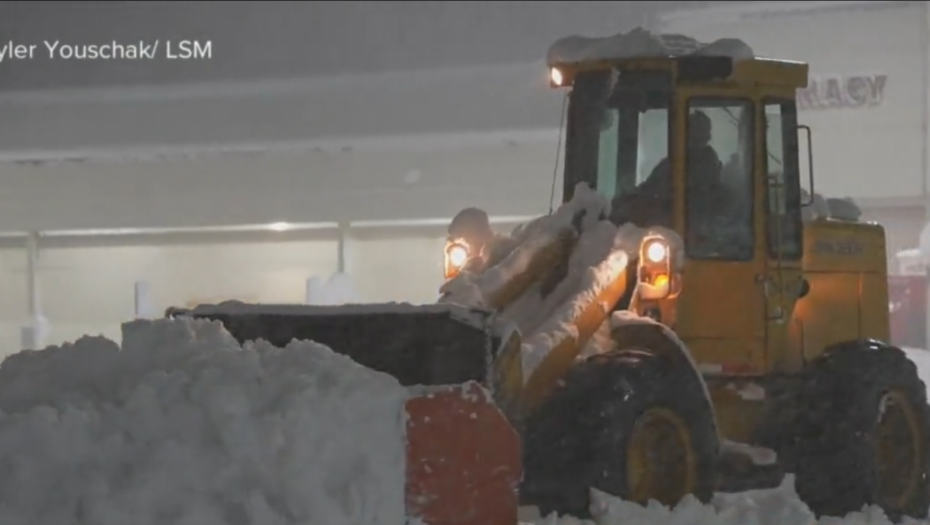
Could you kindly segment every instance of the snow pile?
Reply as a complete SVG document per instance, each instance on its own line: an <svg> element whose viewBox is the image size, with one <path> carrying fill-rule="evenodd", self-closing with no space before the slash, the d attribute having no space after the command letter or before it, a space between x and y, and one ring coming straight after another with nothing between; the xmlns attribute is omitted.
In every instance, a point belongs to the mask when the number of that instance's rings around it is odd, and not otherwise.
<svg viewBox="0 0 930 525"><path fill-rule="evenodd" d="M802 188L801 193L802 202L810 203L811 204L802 208L802 219L806 222L814 221L820 219L834 219L851 222L858 222L862 214L862 210L851 197L837 198L825 197L821 194L814 192L812 197L810 192Z"/></svg>
<svg viewBox="0 0 930 525"><path fill-rule="evenodd" d="M893 525L878 507L868 507L859 512L850 514L844 518L816 518L794 491L794 477L789 475L779 488L749 491L737 494L717 494L708 506L689 496L672 509L653 502L645 507L593 490L592 514L596 517L592 522L571 517L540 517L536 508L521 508L522 525ZM925 522L906 518L901 525L918 525Z"/></svg>
<svg viewBox="0 0 930 525"><path fill-rule="evenodd" d="M240 347L218 322L162 319L125 323L123 348L102 337L84 337L72 345L12 355L0 368L0 524L63 525L85 523L97 525L158 524L220 525L255 524L397 525L404 523L404 403L408 393L392 377L372 371L315 343L295 342L282 349L259 343Z"/></svg>

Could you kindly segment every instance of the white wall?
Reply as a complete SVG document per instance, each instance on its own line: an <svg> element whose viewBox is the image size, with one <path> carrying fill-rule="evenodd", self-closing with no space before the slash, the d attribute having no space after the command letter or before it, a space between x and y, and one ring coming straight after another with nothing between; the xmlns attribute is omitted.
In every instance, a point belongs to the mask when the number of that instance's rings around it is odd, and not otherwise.
<svg viewBox="0 0 930 525"><path fill-rule="evenodd" d="M409 237L386 236L382 238L371 238L351 239L348 250L349 263L348 272L353 278L360 296L366 301L379 302L397 302L430 303L437 299L439 289L443 282L443 253L445 236Z"/></svg>
<svg viewBox="0 0 930 525"><path fill-rule="evenodd" d="M184 146L257 142L279 142L382 135L429 135L456 132L555 127L558 123L561 93L548 85L548 70L541 61L546 48L540 48L537 62L499 65L245 82L224 82L148 87L121 87L0 93L0 117L6 125L0 128L0 151L63 150L164 145Z"/></svg>
<svg viewBox="0 0 930 525"><path fill-rule="evenodd" d="M153 315L160 316L170 306L183 307L232 299L269 303L301 303L305 300L306 280L314 276L326 280L339 269L337 231L304 232L252 234L219 234L207 239L194 235L186 237L151 235L128 238L60 238L40 239L38 272L40 309L50 324L44 344L60 344L87 335L101 334L119 341L121 323L134 318L134 285L138 280L148 283ZM442 282L443 227L424 228L365 228L350 232L346 242L346 272L352 277L360 302L408 302L418 304L435 302ZM23 243L10 242L10 247L0 249L0 335L0 357L20 350L20 327L29 323L25 248L11 245ZM503 232L513 227L500 226Z"/></svg>
<svg viewBox="0 0 930 525"><path fill-rule="evenodd" d="M922 37L926 24L923 2L908 6L791 14L741 15L733 9L698 11L667 17L663 31L681 32L705 41L723 37L740 38L749 43L759 55L810 62L812 76L883 74L888 76L882 103L875 107L820 109L802 111L801 120L813 129L817 191L832 195L871 198L913 198L923 193L923 119L925 88L923 79L924 59Z"/></svg>
<svg viewBox="0 0 930 525"><path fill-rule="evenodd" d="M142 280L149 284L155 315L161 315L168 306L185 306L234 299L252 302L279 303L300 303L304 301L306 280L316 276L325 280L338 269L337 240L331 239L260 242L232 238L225 242L162 244L156 236L146 245L137 244L104 246L82 245L41 248L38 269L42 310L51 325L45 344L58 344L76 339L85 334L102 334L119 341L121 322L132 319L134 311L134 282ZM345 270L353 277L360 299L366 302L395 301L421 303L434 301L442 281L442 238L436 236L418 237L378 236L369 234L360 239L350 239L347 244L348 266ZM6 293L0 296L0 313L4 319L0 326L0 355L17 350L19 343L19 326L27 321L25 251L0 250L0 283Z"/></svg>
<svg viewBox="0 0 930 525"><path fill-rule="evenodd" d="M305 280L314 275L328 276L337 269L336 241L292 241L288 242L235 242L227 244L97 246L42 248L38 267L41 303L52 328L45 343L58 343L75 339L84 334L103 334L119 341L119 323L133 318L134 309L134 283L140 280L149 282L154 306L159 315L169 306L188 306L192 303L215 302L230 299L266 302L302 302L304 298ZM26 316L25 300L18 305L21 318Z"/></svg>
<svg viewBox="0 0 930 525"><path fill-rule="evenodd" d="M8 247L0 248L0 357L11 352L19 349L20 335L20 328L27 320L28 316L26 252L24 247Z"/></svg>
<svg viewBox="0 0 930 525"><path fill-rule="evenodd" d="M339 269L338 230L323 231L165 235L150 235L109 238L40 238L38 268L40 308L51 325L44 344L60 344L86 335L102 334L119 341L121 323L134 318L134 284L138 281L149 283L151 315L160 316L170 306L186 307L232 299L268 303L303 303L307 278L318 277L325 281ZM407 302L417 304L434 303L443 280L444 226L424 227L369 227L349 230L345 244L345 272L351 276L359 302ZM25 247L12 246L0 250L0 286L5 291L0 297L0 358L20 349L20 327L29 322ZM512 230L513 222L494 225L501 232Z"/></svg>

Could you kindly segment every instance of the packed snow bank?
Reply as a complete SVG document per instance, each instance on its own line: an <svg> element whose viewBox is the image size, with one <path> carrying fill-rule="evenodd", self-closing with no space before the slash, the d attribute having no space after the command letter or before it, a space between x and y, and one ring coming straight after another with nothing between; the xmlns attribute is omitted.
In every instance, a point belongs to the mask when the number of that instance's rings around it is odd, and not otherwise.
<svg viewBox="0 0 930 525"><path fill-rule="evenodd" d="M65 525L75 524L282 525L291 523L337 525L395 525L404 524L404 404L408 393L393 378L366 368L319 345L298 341L282 349L263 344L238 345L218 322L162 319L124 324L124 348L105 338L85 337L70 345L12 355L0 367L0 524Z"/></svg>
<svg viewBox="0 0 930 525"><path fill-rule="evenodd" d="M818 521L794 491L794 477L789 475L779 488L750 491L737 494L717 494L709 505L704 505L692 497L687 497L673 509L661 505L654 502L645 507L618 499L597 491L592 492L592 513L596 518L592 521L568 517L559 518L555 516L541 517L535 508L521 508L522 525L850 525L893 525L878 507L868 507L842 518L822 518ZM920 520L904 519L903 525L926 525Z"/></svg>

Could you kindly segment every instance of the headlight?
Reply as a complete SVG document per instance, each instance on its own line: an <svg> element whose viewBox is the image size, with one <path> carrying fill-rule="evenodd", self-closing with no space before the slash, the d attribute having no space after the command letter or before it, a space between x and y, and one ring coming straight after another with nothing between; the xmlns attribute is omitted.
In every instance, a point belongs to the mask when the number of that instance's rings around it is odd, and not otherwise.
<svg viewBox="0 0 930 525"><path fill-rule="evenodd" d="M448 242L445 251L445 278L450 279L456 276L464 267L468 262L470 257L468 245L462 240Z"/></svg>
<svg viewBox="0 0 930 525"><path fill-rule="evenodd" d="M663 241L659 239L654 239L647 242L647 243L644 247L643 252L647 260L652 263L661 263L667 259L669 252L667 244Z"/></svg>
<svg viewBox="0 0 930 525"><path fill-rule="evenodd" d="M638 271L638 277L639 283L638 288L639 298L644 300L655 301L666 299L675 296L680 288L680 281L674 273L675 269L672 266L672 249L667 238L659 234L652 234L644 238L640 247L640 257Z"/></svg>
<svg viewBox="0 0 930 525"><path fill-rule="evenodd" d="M564 77L562 73L559 69L553 67L550 71L550 78L552 85L558 87L563 85Z"/></svg>
<svg viewBox="0 0 930 525"><path fill-rule="evenodd" d="M468 251L465 246L458 244L453 244L448 251L449 262L452 267L459 268L464 266L468 259Z"/></svg>

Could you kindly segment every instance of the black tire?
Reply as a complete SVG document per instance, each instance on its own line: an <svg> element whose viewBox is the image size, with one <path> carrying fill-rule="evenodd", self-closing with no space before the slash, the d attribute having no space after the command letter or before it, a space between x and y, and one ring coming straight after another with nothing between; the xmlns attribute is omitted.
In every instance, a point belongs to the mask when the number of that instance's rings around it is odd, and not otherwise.
<svg viewBox="0 0 930 525"><path fill-rule="evenodd" d="M524 434L525 479L521 492L524 505L537 505L544 516L552 512L584 518L590 517L589 491L591 487L625 499L635 499L628 481L628 459L626 451L635 427L647 413L674 414L684 430L674 435L686 434L693 463L683 462L679 465L690 465L691 494L706 502L712 497L719 444L712 408L699 374L683 359L633 350L618 350L592 357L576 365L565 377L545 404L527 420ZM667 504L676 504L656 494L639 500L656 499Z"/></svg>
<svg viewBox="0 0 930 525"><path fill-rule="evenodd" d="M794 399L788 431L782 434L777 447L787 470L794 472L796 491L817 516L844 516L848 513L861 510L864 505L879 505L891 520L898 522L904 515L919 519L927 517L930 506L930 453L930 408L927 404L926 388L914 365L901 350L874 342L854 342L835 347L808 367ZM884 476L886 486L902 496L899 501L883 492L882 464L897 465L892 474ZM890 428L883 421L903 421L903 434L882 438L883 429ZM887 455L883 461L875 451L884 444Z"/></svg>

